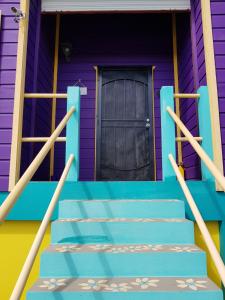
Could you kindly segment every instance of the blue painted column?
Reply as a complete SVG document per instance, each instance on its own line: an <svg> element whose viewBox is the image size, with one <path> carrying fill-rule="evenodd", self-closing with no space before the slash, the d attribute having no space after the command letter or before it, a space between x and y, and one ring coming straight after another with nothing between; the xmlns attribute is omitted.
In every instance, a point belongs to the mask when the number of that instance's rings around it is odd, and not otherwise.
<svg viewBox="0 0 225 300"><path fill-rule="evenodd" d="M175 174L168 157L169 153L170 155L171 153L176 160L176 152L175 129L175 124L173 120L170 116L166 109L168 105L174 112L174 90L172 86L166 86L161 88L160 93L160 98L161 120L161 133L162 155L162 172L163 180L171 179L175 179Z"/></svg>
<svg viewBox="0 0 225 300"><path fill-rule="evenodd" d="M210 107L208 90L208 86L202 86L197 91L200 95L200 97L198 101L198 108L199 130L199 134L203 139L201 145L202 147L212 160L213 158L212 136L211 118L210 109ZM209 180L214 182L214 177L210 172L201 159L201 167L202 179L205 180Z"/></svg>
<svg viewBox="0 0 225 300"><path fill-rule="evenodd" d="M66 163L68 160L70 155L73 154L75 158L67 177L67 181L78 181L79 179L79 159L80 137L80 88L78 87L68 87L67 92L68 96L67 101L67 113L73 106L75 107L75 111L71 117L67 124L66 131Z"/></svg>

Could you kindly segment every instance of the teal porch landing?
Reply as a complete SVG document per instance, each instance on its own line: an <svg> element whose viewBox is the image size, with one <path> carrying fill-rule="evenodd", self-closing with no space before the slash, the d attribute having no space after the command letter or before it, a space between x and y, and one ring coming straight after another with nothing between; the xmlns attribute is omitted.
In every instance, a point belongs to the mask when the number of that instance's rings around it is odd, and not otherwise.
<svg viewBox="0 0 225 300"><path fill-rule="evenodd" d="M90 200L95 199L177 199L185 201L186 216L193 221L193 217L187 204L183 193L177 181L172 179L166 181L148 182L90 182L66 182L60 197L60 200L69 199ZM10 220L42 220L42 219L58 182L30 182L27 186L9 215L7 219ZM225 220L225 194L222 192L215 192L215 183L208 181L187 181L188 186L205 221L221 221ZM0 202L1 204L9 193L0 193ZM53 219L56 219L57 215L57 211L54 212Z"/></svg>

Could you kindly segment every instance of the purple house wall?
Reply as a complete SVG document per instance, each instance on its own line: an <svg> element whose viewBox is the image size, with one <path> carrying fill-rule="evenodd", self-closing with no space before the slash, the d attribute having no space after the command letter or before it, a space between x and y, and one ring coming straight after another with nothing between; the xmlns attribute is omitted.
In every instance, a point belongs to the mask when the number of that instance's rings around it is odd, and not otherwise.
<svg viewBox="0 0 225 300"><path fill-rule="evenodd" d="M25 92L40 92L52 93L53 77L53 65L54 43L50 43L48 42L54 40L55 16L45 16L40 14L41 8L41 1L31 0L30 5L30 14L28 38L27 61L26 79L25 86ZM46 137L50 136L51 126L51 100L45 99L31 100L33 99L26 99L24 105L23 137L35 137L42 136ZM22 150L21 175L24 172L43 145L42 143L23 143ZM34 176L32 180L49 180L49 155L48 155Z"/></svg>
<svg viewBox="0 0 225 300"><path fill-rule="evenodd" d="M81 180L94 180L95 138L95 72L93 65L155 65L155 105L156 127L157 169L157 179L161 179L161 149L159 107L159 90L162 85L173 85L171 16L164 15L159 27L155 28L156 20L161 16L156 14L150 17L146 15L138 15L134 23L131 15L99 15L77 16L72 20L72 16L63 16L61 34L63 38L60 42L73 42L73 55L69 64L65 62L64 57L60 56L58 87L58 92L65 92L67 85L73 85L79 78L88 88L88 95L82 97L81 110ZM0 190L5 192L8 188L9 165L11 146L12 120L17 48L18 26L14 21L10 9L12 5L19 6L19 1L10 1L1 0L0 7L2 14L2 23L0 35ZM54 16L39 16L40 1L31 0L31 19L30 23L27 65L26 91L51 92L52 88L52 79L53 43L48 41L54 41ZM193 92L201 85L205 85L206 81L200 0L192 0L191 29L189 19L182 14L178 18L178 37L180 88L181 92ZM224 161L225 162L225 15L225 3L221 1L211 0L212 20L218 84L220 115ZM50 132L50 123L45 120L50 120L51 104L45 100L32 100L28 103L25 101L23 136L48 136ZM183 149L184 163L187 179L200 179L199 162L190 145L183 143ZM194 135L198 135L196 108L195 101L188 100L181 105L181 115L183 120ZM23 161L21 172L25 169L41 145L23 145L22 155ZM55 166L56 179L64 166L64 145L58 143L56 147ZM49 163L48 157L34 179L49 179L46 173ZM59 100L57 107L57 123L65 113L65 102ZM158 42L153 44L153 40ZM133 22L136 26L132 27Z"/></svg>
<svg viewBox="0 0 225 300"><path fill-rule="evenodd" d="M213 32L214 44L215 58L217 73L218 90L219 102L220 117L221 131L222 141L223 157L224 169L225 167L225 2L217 0L218 1L212 0L211 1L212 22Z"/></svg>
<svg viewBox="0 0 225 300"><path fill-rule="evenodd" d="M13 21L13 17L10 9L12 5L13 6L18 6L20 1L19 0L13 1L6 1L4 0L0 2L0 9L2 13L2 22L0 32L0 191L7 191L8 189L9 168L11 148L12 123L13 109L14 90L15 84L16 62L17 51L18 29L18 25Z"/></svg>
<svg viewBox="0 0 225 300"><path fill-rule="evenodd" d="M192 34L191 36L191 30L195 30L190 25L194 26L190 15L181 14L177 16L177 26L178 54L179 76L179 88L181 93L194 93L199 85L196 81L194 74L194 62L195 58L192 49L195 47ZM182 143L182 153L183 161L185 172L185 179L201 179L200 170L200 162L198 156L189 143ZM197 104L196 100L190 99L180 100L180 109L181 119L194 136L198 136L198 125L197 108Z"/></svg>
<svg viewBox="0 0 225 300"><path fill-rule="evenodd" d="M203 33L202 29L201 8L201 0L192 0L191 3L192 10L191 15L191 35L192 33L191 42L193 44L188 46L190 39L186 38L183 39L183 45L179 46L181 50L180 55L180 73L187 77L187 86L181 86L181 92L191 92L196 91L197 88L202 85L206 85L206 76L204 52ZM225 166L225 5L224 1L211 0L212 26L213 30L214 46L217 74L219 105L223 156L223 162ZM183 148L184 162L186 173L186 179L191 179L200 178L199 169L199 160L189 144L184 143ZM195 100L190 100L182 103L181 113L184 122L194 135L198 135L197 118ZM192 54L192 58L186 49L191 49L191 45L193 50ZM193 68L193 76L191 80L190 74L191 64ZM183 33L180 34L184 36L187 34L187 28L184 32L182 27ZM185 68L182 68L182 61L186 61Z"/></svg>

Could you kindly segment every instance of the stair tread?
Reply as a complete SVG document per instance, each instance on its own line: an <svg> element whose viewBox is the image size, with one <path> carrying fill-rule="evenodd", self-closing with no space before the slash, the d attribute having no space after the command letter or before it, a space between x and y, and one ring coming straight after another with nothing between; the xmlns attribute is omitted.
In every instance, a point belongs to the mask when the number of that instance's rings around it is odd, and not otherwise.
<svg viewBox="0 0 225 300"><path fill-rule="evenodd" d="M58 219L54 222L79 222L83 223L102 222L110 222L108 223L115 222L129 222L140 223L159 222L171 222L178 223L187 222L191 222L190 220L181 218L60 218L62 219Z"/></svg>
<svg viewBox="0 0 225 300"><path fill-rule="evenodd" d="M110 278L106 277L102 278L89 277L87 278L41 278L37 280L37 281L30 290L30 292L40 291L63 292L133 292L137 292L172 291L177 291L181 292L188 291L196 292L205 291L220 291L219 287L214 283L207 277L120 277Z"/></svg>
<svg viewBox="0 0 225 300"><path fill-rule="evenodd" d="M178 244L170 244L172 245L167 244L161 245L163 244L62 244L64 245L54 244L56 245L51 245L44 251L47 252L72 253L87 253L94 252L101 253L99 252L108 253L116 253L114 254L123 253L140 253L151 252L155 253L157 252L162 253L160 252L183 253L191 253L204 252L200 248L193 244L184 244L186 245Z"/></svg>

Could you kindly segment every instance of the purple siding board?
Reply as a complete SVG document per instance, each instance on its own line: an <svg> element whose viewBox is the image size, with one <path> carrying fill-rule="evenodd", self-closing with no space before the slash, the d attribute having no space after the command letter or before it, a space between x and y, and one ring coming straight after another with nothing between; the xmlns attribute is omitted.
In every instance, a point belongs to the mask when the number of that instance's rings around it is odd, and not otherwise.
<svg viewBox="0 0 225 300"><path fill-rule="evenodd" d="M193 10L191 16L182 14L177 15L177 24L178 46L178 54L179 76L179 88L181 93L193 93L198 85L199 75L198 69L196 70L198 61L197 57L197 53L193 53L192 49L197 48L192 42L197 42L198 38L195 31L196 29L196 21L194 18ZM200 162L193 149L190 145L186 143L182 143L182 149L183 161L185 172L185 177L187 180L192 179L199 179L200 171ZM191 99L181 100L180 111L182 120L187 127L193 135L198 135L198 125L197 110L196 101ZM194 41L193 40L193 36L195 37Z"/></svg>
<svg viewBox="0 0 225 300"><path fill-rule="evenodd" d="M214 46L215 54L215 58L217 74L218 89L219 103L220 116L221 134L222 144L225 145L225 101L224 102L225 96L225 5L224 1L215 0L211 0L212 25L213 29ZM225 149L223 146L223 163L225 168Z"/></svg>
<svg viewBox="0 0 225 300"><path fill-rule="evenodd" d="M48 41L54 41L55 16L45 16L40 14L41 6L41 1L31 0L30 5L30 19L28 37L27 64L26 81L25 88L26 92L48 93L52 92L53 64L53 51L54 43ZM51 120L51 100L44 100L40 99L36 100L33 99L25 101L24 109L23 136L27 137L50 136ZM39 151L43 145L42 143L25 143L22 147L22 156L21 175ZM49 180L49 155L48 155L33 177L33 180Z"/></svg>
<svg viewBox="0 0 225 300"><path fill-rule="evenodd" d="M19 1L6 1L4 0L0 2L0 9L2 12L2 22L0 36L0 191L7 191L8 189L9 166L11 149L12 120L13 107L13 103L15 83L16 61L17 51L18 29L18 25L13 20L13 16L11 12L11 6L19 6Z"/></svg>

